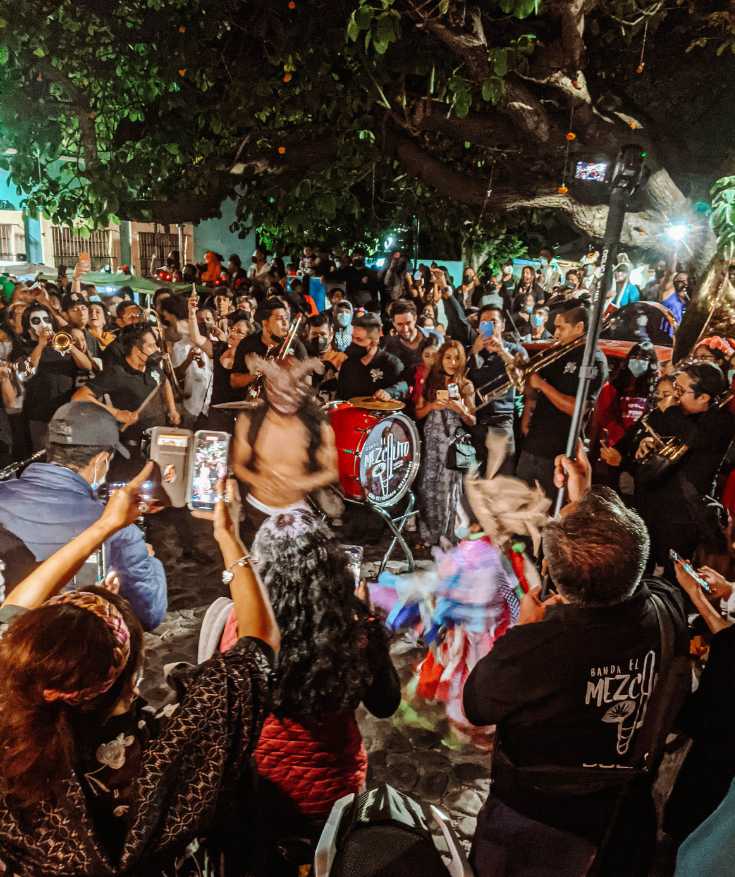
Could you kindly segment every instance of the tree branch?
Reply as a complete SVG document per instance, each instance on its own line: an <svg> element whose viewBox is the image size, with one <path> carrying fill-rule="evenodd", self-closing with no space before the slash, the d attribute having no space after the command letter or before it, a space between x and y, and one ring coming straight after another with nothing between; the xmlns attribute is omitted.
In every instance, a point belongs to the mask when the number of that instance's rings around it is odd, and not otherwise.
<svg viewBox="0 0 735 877"><path fill-rule="evenodd" d="M75 109L79 125L81 143L83 147L86 170L93 170L99 167L98 143L95 122L95 116L86 94L82 89L78 88L70 78L42 59L34 59L34 64L40 71L45 79L60 86L70 99Z"/></svg>

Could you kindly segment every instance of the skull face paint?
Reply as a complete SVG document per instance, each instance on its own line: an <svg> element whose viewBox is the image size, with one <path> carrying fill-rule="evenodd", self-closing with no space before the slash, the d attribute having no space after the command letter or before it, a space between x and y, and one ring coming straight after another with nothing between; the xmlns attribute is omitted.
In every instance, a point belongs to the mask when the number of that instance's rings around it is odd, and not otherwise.
<svg viewBox="0 0 735 877"><path fill-rule="evenodd" d="M36 341L42 331L46 331L53 332L53 326L52 319L46 310L37 309L30 312L29 319L29 328L31 337Z"/></svg>

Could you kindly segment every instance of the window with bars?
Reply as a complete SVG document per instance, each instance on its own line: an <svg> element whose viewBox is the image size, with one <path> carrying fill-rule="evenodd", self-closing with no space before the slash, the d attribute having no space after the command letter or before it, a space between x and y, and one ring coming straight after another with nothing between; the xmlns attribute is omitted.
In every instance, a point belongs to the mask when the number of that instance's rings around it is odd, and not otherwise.
<svg viewBox="0 0 735 877"><path fill-rule="evenodd" d="M12 252L12 224L0 224L0 259L7 260L14 259L16 254Z"/></svg>
<svg viewBox="0 0 735 877"><path fill-rule="evenodd" d="M165 265L167 256L170 252L179 250L179 238L178 233L171 233L139 232L138 236L141 274L148 276L151 274L152 259L154 269ZM190 253L190 243L189 236L185 234L185 251Z"/></svg>
<svg viewBox="0 0 735 877"><path fill-rule="evenodd" d="M82 237L71 228L67 227L52 226L52 232L54 251L54 260L55 266L66 265L71 268L75 265L81 252L86 252L90 254L92 271L97 270L112 263L113 268L117 260L115 256L110 257L110 230L100 230L92 232L89 237Z"/></svg>

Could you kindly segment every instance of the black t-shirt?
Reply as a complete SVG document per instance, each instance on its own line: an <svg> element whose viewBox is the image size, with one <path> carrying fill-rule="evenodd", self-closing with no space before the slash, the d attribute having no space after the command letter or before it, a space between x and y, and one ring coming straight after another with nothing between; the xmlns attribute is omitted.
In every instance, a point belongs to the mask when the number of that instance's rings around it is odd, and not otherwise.
<svg viewBox="0 0 735 877"><path fill-rule="evenodd" d="M142 372L132 368L124 359L120 364L108 366L87 385L97 398L103 400L106 395L114 407L122 411L136 411L149 396L155 388L160 387L164 380L163 373L159 367L149 368ZM125 431L126 441L140 436L143 430L155 426L165 425L165 409L161 392L149 403L141 414L139 422Z"/></svg>
<svg viewBox="0 0 735 877"><path fill-rule="evenodd" d="M239 398L240 393L232 388L230 384L230 377L231 371L225 368L221 363L221 357L227 350L228 346L226 342L222 341L212 341L213 359L213 387L210 405L220 404L234 401Z"/></svg>
<svg viewBox="0 0 735 877"><path fill-rule="evenodd" d="M89 373L78 368L70 354L63 355L50 347L46 347L43 352L35 375L25 384L26 392L23 411L27 420L48 422L59 407L69 402L76 388L86 381Z"/></svg>
<svg viewBox="0 0 735 877"><path fill-rule="evenodd" d="M104 350L101 357L103 365L105 369L112 365L117 365L122 363L125 359L125 354L119 337L117 337Z"/></svg>
<svg viewBox="0 0 735 877"><path fill-rule="evenodd" d="M555 407L547 397L539 391L537 395L536 406L532 416L529 434L524 440L523 449L537 456L552 459L565 451L571 418ZM579 369L585 349L581 345L549 365L540 372L540 376L561 393L570 396L576 395L579 378ZM606 356L598 349L595 353L594 363L595 373L590 388L588 408L592 407L602 385L607 379L608 372Z"/></svg>
<svg viewBox="0 0 735 877"><path fill-rule="evenodd" d="M497 640L491 652L476 665L466 683L463 694L464 710L470 722L479 725L498 724L505 751L520 765L545 764L567 765L624 764L632 748L638 719L644 715L652 683L659 670L660 638L656 613L650 597L651 590L662 598L674 624L674 654L683 656L689 651L682 592L662 580L652 579L641 585L632 597L616 605L596 608L560 604L549 609L543 622L515 626Z"/></svg>
<svg viewBox="0 0 735 877"><path fill-rule="evenodd" d="M403 377L404 367L401 361L396 357L380 349L366 367L359 359L347 359L342 365L339 372L337 386L337 398L344 400L361 396L372 396L376 391L393 387ZM403 395L407 390L406 384L397 395Z"/></svg>
<svg viewBox="0 0 735 877"><path fill-rule="evenodd" d="M389 336L386 340L383 349L388 353L399 359L402 362L405 369L410 370L415 369L422 361L421 349L424 338L423 333L419 332L419 342L416 348L411 348L405 344L398 335Z"/></svg>
<svg viewBox="0 0 735 877"><path fill-rule="evenodd" d="M246 357L252 353L265 359L268 353L268 348L262 338L262 334L259 333L248 336L240 341L235 351L233 366L231 373L250 374L246 364ZM307 352L303 345L298 339L294 339L290 348L291 353L299 360L303 360L307 358ZM277 350L270 351L273 356L277 355Z"/></svg>

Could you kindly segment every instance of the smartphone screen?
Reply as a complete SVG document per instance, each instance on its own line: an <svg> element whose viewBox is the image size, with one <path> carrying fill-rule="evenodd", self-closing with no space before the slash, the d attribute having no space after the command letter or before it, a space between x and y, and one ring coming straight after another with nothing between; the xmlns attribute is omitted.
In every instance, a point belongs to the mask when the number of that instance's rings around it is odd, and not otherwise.
<svg viewBox="0 0 735 877"><path fill-rule="evenodd" d="M455 383L450 383L447 388L448 392L448 397L452 400L460 400L459 386Z"/></svg>
<svg viewBox="0 0 735 877"><path fill-rule="evenodd" d="M487 339L493 337L494 333L494 320L482 320L479 325L480 332L483 337Z"/></svg>
<svg viewBox="0 0 735 877"><path fill-rule="evenodd" d="M227 432L199 431L194 434L193 456L190 472L188 507L193 511L213 511L215 502L218 481L227 475L230 436Z"/></svg>

